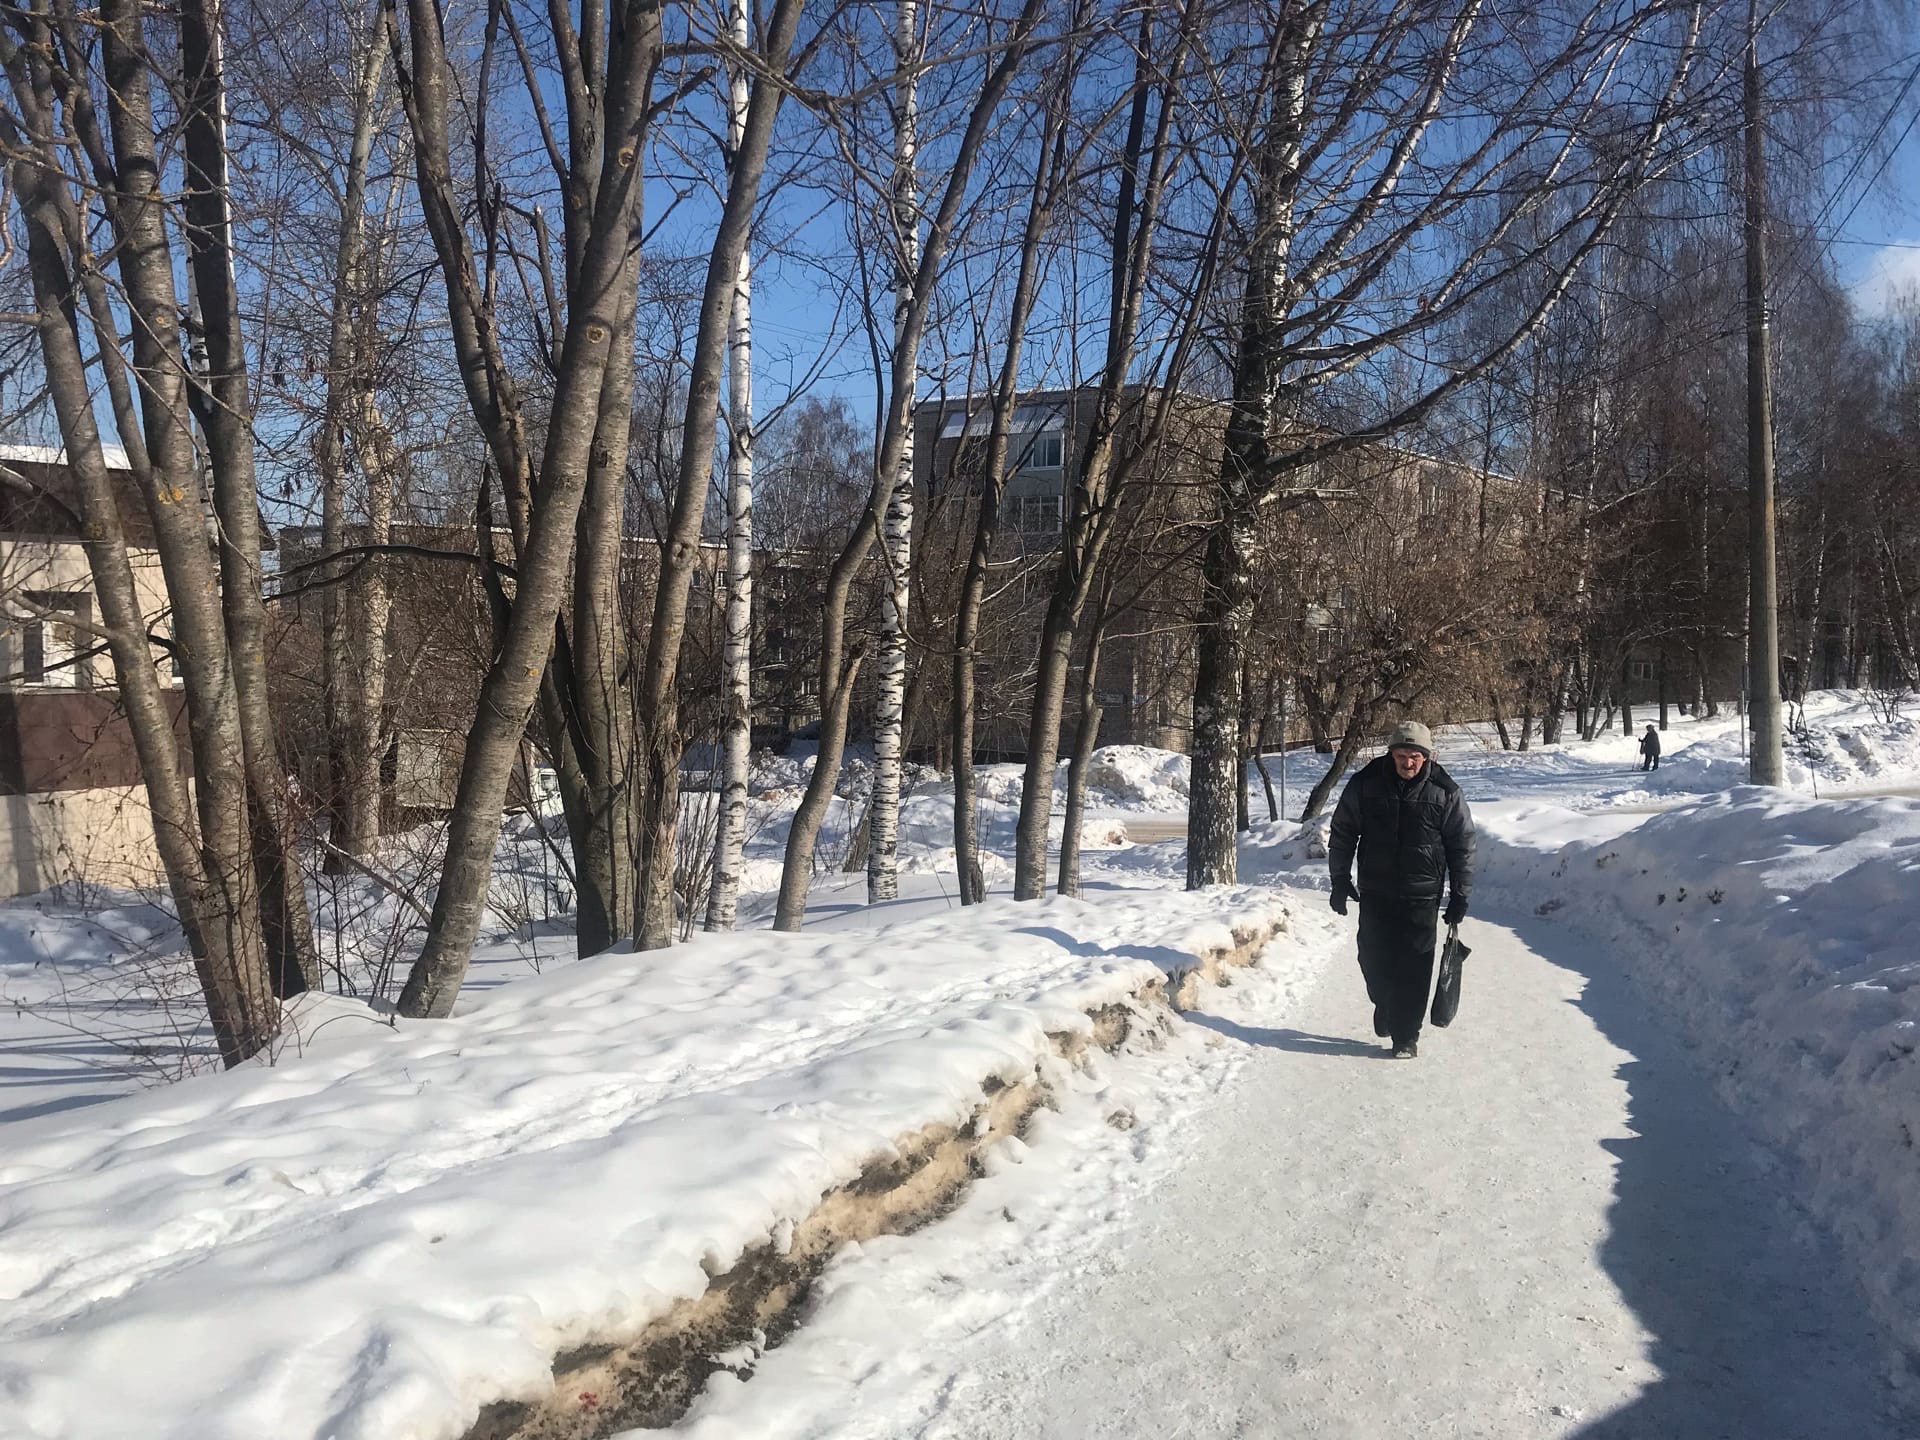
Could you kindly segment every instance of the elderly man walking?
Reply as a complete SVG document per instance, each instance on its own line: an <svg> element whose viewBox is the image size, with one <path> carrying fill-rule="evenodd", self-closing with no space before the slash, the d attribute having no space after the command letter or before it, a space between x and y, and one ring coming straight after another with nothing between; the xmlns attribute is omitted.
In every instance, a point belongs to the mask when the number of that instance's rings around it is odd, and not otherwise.
<svg viewBox="0 0 1920 1440"><path fill-rule="evenodd" d="M1362 768L1346 785L1332 820L1329 854L1334 912L1345 915L1349 899L1359 899L1359 960L1374 1009L1375 1035L1390 1038L1394 1058L1414 1059L1432 980L1439 918L1457 926L1468 912L1474 833L1469 807L1457 784L1432 757L1432 735L1427 725L1407 720L1390 735L1387 753ZM1356 851L1358 858L1358 890L1353 883ZM1442 917L1443 890L1450 887Z"/></svg>

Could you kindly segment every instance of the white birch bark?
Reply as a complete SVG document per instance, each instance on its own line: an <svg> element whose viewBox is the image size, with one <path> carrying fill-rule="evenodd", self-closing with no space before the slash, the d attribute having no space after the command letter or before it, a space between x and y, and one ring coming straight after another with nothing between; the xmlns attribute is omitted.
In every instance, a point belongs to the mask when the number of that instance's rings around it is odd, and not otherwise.
<svg viewBox="0 0 1920 1440"><path fill-rule="evenodd" d="M729 476L727 518L727 590L724 677L726 712L723 732L720 807L705 927L709 932L733 929L744 862L751 730L752 562L753 532L753 442L750 247L742 249L733 299L729 338ZM746 71L735 65L729 79L729 154L738 149L744 132L749 95ZM745 52L751 41L745 0L732 0L731 21L735 43Z"/></svg>
<svg viewBox="0 0 1920 1440"><path fill-rule="evenodd" d="M323 494L323 554L337 555L346 543L345 438L352 432L368 486L368 544L385 544L390 526L380 524L381 495L390 521L391 487L383 449L376 460L368 439L377 421L368 368L371 359L361 312L366 286L365 205L378 102L387 47L377 23L371 23L357 43L354 121L336 252L325 414L318 446ZM360 627L350 621L347 588L335 583L322 592L323 685L336 832L329 837L340 852L366 859L379 833L379 772L377 755L369 755L368 708L377 724L385 667L385 578L377 563L355 587L364 597ZM344 862L329 855L329 871Z"/></svg>
<svg viewBox="0 0 1920 1440"><path fill-rule="evenodd" d="M869 904L897 897L898 824L907 661L906 623L912 554L914 440L912 393L906 397L904 427L882 525L883 589L876 663L875 768L871 801L868 864ZM896 34L896 116L892 210L896 238L895 343L899 349L916 345L908 319L913 310L915 277L919 266L918 200L916 170L917 122L917 76L921 46L917 0L898 0ZM904 383L917 391L917 357L909 353L903 368Z"/></svg>
<svg viewBox="0 0 1920 1440"><path fill-rule="evenodd" d="M383 564L368 564L359 580L359 603L354 647L358 668L349 718L351 784L345 809L347 831L361 857L372 854L381 832L382 760L389 738L385 715L388 665L387 640L391 611L390 592ZM363 387L359 393L356 444L366 488L367 544L382 547L391 541L394 483L398 463L391 437L371 390Z"/></svg>

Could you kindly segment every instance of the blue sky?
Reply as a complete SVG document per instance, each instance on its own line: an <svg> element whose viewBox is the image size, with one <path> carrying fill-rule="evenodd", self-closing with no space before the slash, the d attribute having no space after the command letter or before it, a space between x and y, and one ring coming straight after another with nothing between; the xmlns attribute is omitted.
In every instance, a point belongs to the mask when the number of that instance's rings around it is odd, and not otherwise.
<svg viewBox="0 0 1920 1440"><path fill-rule="evenodd" d="M1910 134L1866 199L1834 240L1833 251L1836 268L1865 314L1882 313L1892 295L1905 288L1920 288L1920 129Z"/></svg>

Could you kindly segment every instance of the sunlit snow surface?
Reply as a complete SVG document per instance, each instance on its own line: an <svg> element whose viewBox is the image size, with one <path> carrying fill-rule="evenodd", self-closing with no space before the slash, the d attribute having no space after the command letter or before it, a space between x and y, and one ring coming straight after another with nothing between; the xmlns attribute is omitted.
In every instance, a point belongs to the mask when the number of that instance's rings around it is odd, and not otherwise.
<svg viewBox="0 0 1920 1440"><path fill-rule="evenodd" d="M1854 696L1810 702L1785 793L1745 790L1738 720L1674 720L1660 772L1641 774L1633 737L1503 753L1487 726L1444 733L1440 754L1472 799L1483 836L1467 1009L1411 1066L1376 1065L1350 932L1324 910L1323 828L1261 823L1242 843L1240 892L1184 896L1181 843L1127 844L1126 831L1175 830L1185 801L1181 758L1125 746L1102 752L1086 835L1087 900L1007 903L1017 768L982 769L982 818L995 904L963 913L952 902L951 802L924 773L903 804L903 900L869 910L862 877L822 865L806 937L743 935L574 964L538 836L522 822L501 845L508 893L455 1020L393 1027L358 1001L308 1001L275 1064L145 1090L179 1068L193 995L168 995L166 916L133 896L38 897L0 915L0 1437L457 1437L484 1400L538 1392L556 1349L633 1328L806 1209L899 1134L966 1113L984 1076L1043 1064L1046 1034L1224 935L1223 919L1292 917L1264 967L1210 998L1170 1045L1052 1074L1061 1100L938 1227L850 1252L830 1267L793 1342L716 1379L681 1428L707 1436L1484 1434L1617 1436L1707 1433L1896 1434L1877 1337L1848 1330L1861 1285L1896 1338L1920 1345L1920 1192L1911 1182L1920 1114L1920 802L1891 793L1920 786L1920 722L1887 724ZM743 916L761 927L806 757L762 776ZM1295 751L1285 773L1295 813L1325 759ZM380 956L339 951L339 974L373 984ZM843 847L858 795L850 789L822 848ZM1379 1358L1399 1345L1429 1358L1404 1375Z"/></svg>

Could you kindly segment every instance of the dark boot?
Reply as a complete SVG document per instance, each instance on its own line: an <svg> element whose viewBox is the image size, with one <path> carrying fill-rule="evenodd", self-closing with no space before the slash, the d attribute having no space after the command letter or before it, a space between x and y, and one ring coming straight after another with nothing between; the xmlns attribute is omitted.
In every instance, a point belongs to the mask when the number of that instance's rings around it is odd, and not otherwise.
<svg viewBox="0 0 1920 1440"><path fill-rule="evenodd" d="M1392 1053L1392 1058L1399 1059L1412 1059L1417 1057L1417 1041L1413 1040L1396 1041Z"/></svg>
<svg viewBox="0 0 1920 1440"><path fill-rule="evenodd" d="M1386 1038L1391 1034L1388 1007L1385 1003L1376 1003L1373 1010L1373 1025L1375 1037Z"/></svg>

